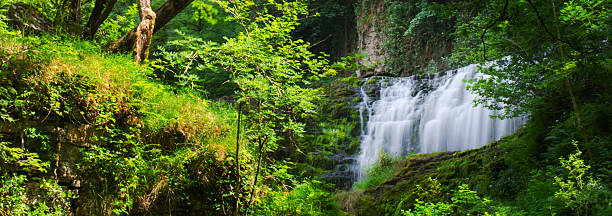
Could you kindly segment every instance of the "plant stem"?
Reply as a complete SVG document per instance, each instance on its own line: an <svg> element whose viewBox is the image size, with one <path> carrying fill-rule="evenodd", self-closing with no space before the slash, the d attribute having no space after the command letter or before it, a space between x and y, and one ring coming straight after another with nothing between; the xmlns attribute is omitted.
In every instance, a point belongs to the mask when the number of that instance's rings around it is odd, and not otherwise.
<svg viewBox="0 0 612 216"><path fill-rule="evenodd" d="M262 157L263 155L263 147L264 145L267 141L267 135L262 141L261 136L259 139L258 137L259 145L259 153L257 166L255 175L254 180L253 187L252 185L251 192L249 202L246 209L245 216L248 212L248 209L251 205L253 201L255 189L257 185L258 177L260 170Z"/></svg>
<svg viewBox="0 0 612 216"><path fill-rule="evenodd" d="M236 191L237 189L238 193L236 193L235 214L239 216L239 208L240 198L239 194L241 190L241 186L240 165L239 161L240 141L240 134L241 118L241 114L242 104L240 103L239 102L238 109L237 131L236 140L236 144L235 163L237 180Z"/></svg>

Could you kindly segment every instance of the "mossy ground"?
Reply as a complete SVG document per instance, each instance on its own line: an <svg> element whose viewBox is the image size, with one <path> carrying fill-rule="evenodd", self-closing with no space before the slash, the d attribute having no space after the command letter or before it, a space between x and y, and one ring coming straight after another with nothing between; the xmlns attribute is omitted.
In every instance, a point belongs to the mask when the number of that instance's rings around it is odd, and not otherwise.
<svg viewBox="0 0 612 216"><path fill-rule="evenodd" d="M343 202L345 209L350 210L357 215L393 215L403 209L407 209L413 206L416 199L424 200L425 193L422 188L427 188L432 178L436 180L441 184L440 195L449 194L461 185L466 184L480 193L492 195L494 194L503 195L512 190L512 186L507 183L521 177L521 173L515 176L504 175L500 172L510 169L504 159L509 150L502 144L512 142L519 136L520 132L511 136L477 149L459 152L443 152L411 155L401 162L403 167L391 177L376 187L353 191L358 194L358 199L352 198ZM449 197L440 196L435 199L442 200L451 199ZM355 196L349 193L342 196Z"/></svg>

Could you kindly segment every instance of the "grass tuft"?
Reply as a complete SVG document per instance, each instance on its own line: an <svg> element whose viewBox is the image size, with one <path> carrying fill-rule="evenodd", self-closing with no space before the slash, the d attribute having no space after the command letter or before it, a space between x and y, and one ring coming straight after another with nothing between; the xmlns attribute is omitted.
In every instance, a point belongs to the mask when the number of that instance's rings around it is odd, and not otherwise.
<svg viewBox="0 0 612 216"><path fill-rule="evenodd" d="M353 190L373 189L379 186L385 181L389 179L404 166L405 162L405 157L394 157L384 153L379 156L380 157L379 161L371 167L366 170L366 175L361 179L353 184Z"/></svg>

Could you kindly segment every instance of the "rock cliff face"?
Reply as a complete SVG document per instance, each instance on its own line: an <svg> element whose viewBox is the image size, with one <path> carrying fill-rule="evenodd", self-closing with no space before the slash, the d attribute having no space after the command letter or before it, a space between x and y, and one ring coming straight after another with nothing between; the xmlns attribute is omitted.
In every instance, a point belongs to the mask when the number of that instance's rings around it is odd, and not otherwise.
<svg viewBox="0 0 612 216"><path fill-rule="evenodd" d="M358 51L367 54L367 57L361 60L365 66L373 67L373 69L369 71L359 70L356 72L358 77L366 77L385 73L388 69L384 63L386 58L388 57L382 47L385 40L385 35L383 31L384 23L380 15L385 11L385 5L383 0L377 0L375 1L368 1L359 3L360 5L357 16Z"/></svg>
<svg viewBox="0 0 612 216"><path fill-rule="evenodd" d="M51 163L48 172L34 174L40 177L48 177L57 181L64 191L69 191L74 194L78 194L84 197L91 196L88 193L86 181L80 173L76 165L82 156L78 148L85 148L89 146L90 139L94 134L94 127L87 125L64 124L59 121L50 120L46 122L34 121L26 121L12 122L0 121L0 132L3 136L3 141L12 141L12 143L21 143L26 146L38 144L40 140L27 137L23 132L30 128L36 128L44 132L45 139L44 142L48 143L50 150L39 152L41 158L46 159ZM38 189L38 184L34 182L30 182L26 190L31 202L36 203L36 197L43 196L45 191ZM86 202L85 199L79 199L72 205L76 215L86 215L89 210L82 209Z"/></svg>
<svg viewBox="0 0 612 216"><path fill-rule="evenodd" d="M451 55L453 44L453 40L450 36L454 29L454 21L436 11L430 2L426 1L406 0L396 1L374 0L360 0L356 2L357 46L356 52L368 55L361 59L361 63L368 66L369 70L360 70L356 72L357 77L384 76L409 76L417 74L442 72L450 69L448 62L445 58Z"/></svg>

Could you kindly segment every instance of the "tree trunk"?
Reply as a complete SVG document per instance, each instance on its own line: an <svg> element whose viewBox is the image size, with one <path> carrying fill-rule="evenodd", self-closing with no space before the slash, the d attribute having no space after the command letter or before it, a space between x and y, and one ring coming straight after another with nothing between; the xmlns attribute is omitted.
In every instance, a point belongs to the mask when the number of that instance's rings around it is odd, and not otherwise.
<svg viewBox="0 0 612 216"><path fill-rule="evenodd" d="M154 33L155 33L164 26L173 18L191 3L194 0L169 0L155 12L159 15L156 20L156 28L154 29Z"/></svg>
<svg viewBox="0 0 612 216"><path fill-rule="evenodd" d="M70 3L70 10L71 16L69 21L74 22L73 24L80 26L81 22L81 7L82 3L81 0L71 0Z"/></svg>
<svg viewBox="0 0 612 216"><path fill-rule="evenodd" d="M88 28L83 34L84 38L93 39L96 33L103 22L107 19L115 5L118 0L95 0L95 4L90 17L86 26Z"/></svg>
<svg viewBox="0 0 612 216"><path fill-rule="evenodd" d="M59 8L56 15L55 20L55 25L65 27L63 28L59 28L63 31L72 34L80 34L81 28L81 7L82 3L81 0L65 0L63 1L58 1L55 3Z"/></svg>
<svg viewBox="0 0 612 216"><path fill-rule="evenodd" d="M155 12L151 9L150 0L139 0L139 12L141 21L136 30L136 45L134 50L135 54L135 61L138 63L142 61L147 59L150 45L152 37L155 24L156 16Z"/></svg>
<svg viewBox="0 0 612 216"><path fill-rule="evenodd" d="M153 33L157 32L160 29L179 13L194 0L168 0L165 4L160 7L155 13L157 16L155 20L156 24L154 30L153 28ZM137 34L137 28L134 28L124 36L120 38L116 41L109 45L109 50L116 52L127 52L133 48L136 42Z"/></svg>
<svg viewBox="0 0 612 216"><path fill-rule="evenodd" d="M266 136L262 140L260 136L258 139L259 145L259 153L258 157L257 166L254 178L254 182L252 187L251 189L249 201L247 203L245 210L245 216L248 214L250 206L251 206L254 200L254 195L256 188L260 171L261 167L261 161L264 153L263 148L266 143L267 143L268 137Z"/></svg>
<svg viewBox="0 0 612 216"><path fill-rule="evenodd" d="M577 105L576 98L572 89L572 86L569 79L566 75L565 80L566 87L570 96L571 101L575 116L577 125L580 132L585 143L590 141L589 140L585 130L581 123L581 120L578 107ZM556 10L557 10L554 0L551 1L555 23L557 38L554 42L556 45L556 41L561 41L561 35L559 27L559 20L557 16ZM561 59L561 63L564 64L565 62L565 57L564 53L563 45L559 45L558 49L560 53ZM593 155L590 147L586 150L591 162L593 159Z"/></svg>

